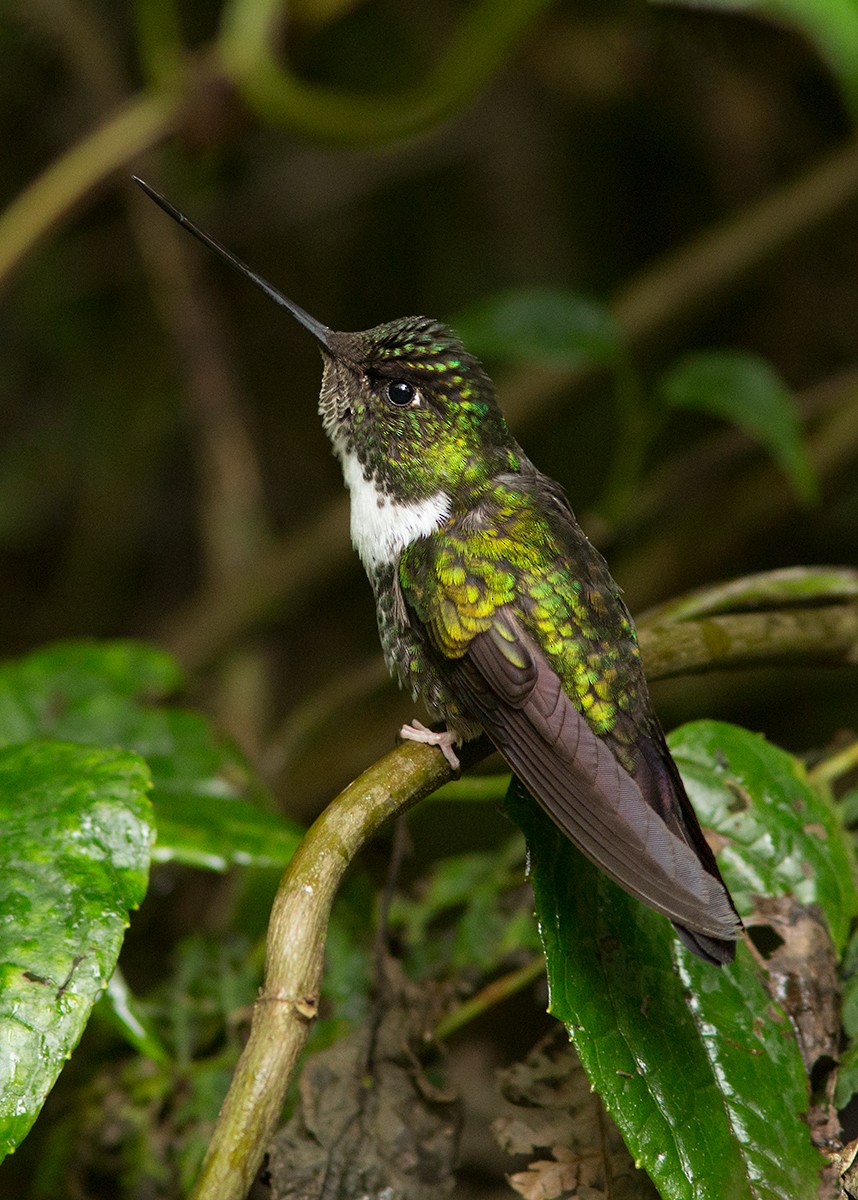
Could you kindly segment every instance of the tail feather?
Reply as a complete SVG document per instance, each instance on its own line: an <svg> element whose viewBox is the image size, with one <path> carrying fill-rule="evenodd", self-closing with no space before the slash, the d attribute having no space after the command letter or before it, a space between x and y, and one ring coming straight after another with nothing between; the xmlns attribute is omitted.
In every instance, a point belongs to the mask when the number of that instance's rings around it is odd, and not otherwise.
<svg viewBox="0 0 858 1200"><path fill-rule="evenodd" d="M736 942L732 940L718 939L681 926L674 923L674 928L679 938L686 947L705 961L717 966L726 965L734 961Z"/></svg>
<svg viewBox="0 0 858 1200"><path fill-rule="evenodd" d="M734 913L735 908L720 872L713 852L704 835L675 762L670 754L660 725L656 725L653 736L640 738L637 743L638 757L631 772L647 802L658 811L670 829L693 849L706 872L721 883ZM732 962L735 957L735 940L720 939L675 923L674 928L685 946L704 960L719 966ZM738 929L742 928L741 920L736 913Z"/></svg>

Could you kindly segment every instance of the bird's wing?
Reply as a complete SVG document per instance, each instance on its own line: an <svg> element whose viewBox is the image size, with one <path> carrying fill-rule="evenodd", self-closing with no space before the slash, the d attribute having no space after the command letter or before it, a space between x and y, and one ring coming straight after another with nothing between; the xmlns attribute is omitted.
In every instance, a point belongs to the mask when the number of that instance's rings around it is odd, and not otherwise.
<svg viewBox="0 0 858 1200"><path fill-rule="evenodd" d="M723 884L703 867L695 851L671 830L655 810L646 803L638 785L572 704L547 656L522 627L510 605L495 609L490 626L472 638L465 653L446 664L453 691L465 709L478 718L517 776L563 832L606 873L630 893L679 924L718 939L734 939L740 926Z"/></svg>

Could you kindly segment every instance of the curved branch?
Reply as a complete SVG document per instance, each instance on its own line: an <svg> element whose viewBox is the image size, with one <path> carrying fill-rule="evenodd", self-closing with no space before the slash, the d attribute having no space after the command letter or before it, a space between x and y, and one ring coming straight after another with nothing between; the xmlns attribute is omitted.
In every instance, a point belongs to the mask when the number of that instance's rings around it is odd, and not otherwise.
<svg viewBox="0 0 858 1200"><path fill-rule="evenodd" d="M307 833L280 882L269 926L265 983L254 1008L251 1030L190 1200L244 1200L279 1119L288 1083L317 1013L326 933L333 899L348 866L366 841L389 819L404 812L453 776L445 758L432 748L410 742L401 745L374 764L332 802ZM472 765L493 749L484 738L462 748L462 765Z"/></svg>
<svg viewBox="0 0 858 1200"><path fill-rule="evenodd" d="M646 612L638 621L641 645L648 677L655 680L719 669L739 669L756 665L850 665L858 663L858 570L845 567L791 567L740 577L689 592Z"/></svg>
<svg viewBox="0 0 858 1200"><path fill-rule="evenodd" d="M758 613L743 613L670 623L645 625L640 631L641 650L649 679L664 679L722 669L737 669L763 665L858 665L858 598L804 609L782 609Z"/></svg>
<svg viewBox="0 0 858 1200"><path fill-rule="evenodd" d="M354 145L385 143L425 131L468 103L501 67L523 35L551 4L553 0L476 0L459 22L443 55L421 84L393 95L356 94L309 83L290 73L273 55L274 34L284 6L281 0L232 0L223 22L218 48L225 70L243 97L264 118L321 141Z"/></svg>

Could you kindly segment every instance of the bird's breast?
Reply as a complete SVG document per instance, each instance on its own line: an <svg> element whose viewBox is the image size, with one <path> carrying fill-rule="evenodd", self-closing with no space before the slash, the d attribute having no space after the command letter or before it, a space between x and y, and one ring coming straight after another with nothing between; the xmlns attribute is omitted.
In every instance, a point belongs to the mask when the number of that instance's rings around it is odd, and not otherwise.
<svg viewBox="0 0 858 1200"><path fill-rule="evenodd" d="M385 491L374 477L368 478L356 454L342 454L343 475L350 494L350 521L352 542L367 571L371 573L382 566L395 563L404 549L418 539L429 535L447 519L451 510L450 496L442 490L417 500L401 499Z"/></svg>

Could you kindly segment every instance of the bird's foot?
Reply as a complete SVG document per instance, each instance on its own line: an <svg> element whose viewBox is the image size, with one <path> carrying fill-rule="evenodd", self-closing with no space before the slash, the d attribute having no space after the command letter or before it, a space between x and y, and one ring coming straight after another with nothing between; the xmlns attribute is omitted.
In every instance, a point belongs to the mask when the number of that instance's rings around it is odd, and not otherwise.
<svg viewBox="0 0 858 1200"><path fill-rule="evenodd" d="M460 762L454 750L455 737L449 730L435 731L427 727L416 719L410 723L403 725L399 732L400 737L404 739L435 746L440 749L453 771L459 776L461 768Z"/></svg>

